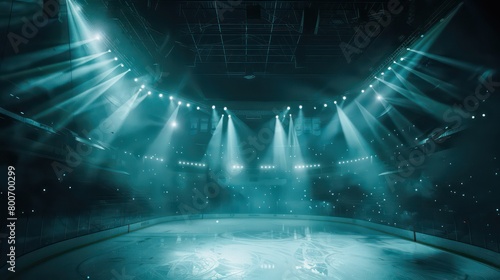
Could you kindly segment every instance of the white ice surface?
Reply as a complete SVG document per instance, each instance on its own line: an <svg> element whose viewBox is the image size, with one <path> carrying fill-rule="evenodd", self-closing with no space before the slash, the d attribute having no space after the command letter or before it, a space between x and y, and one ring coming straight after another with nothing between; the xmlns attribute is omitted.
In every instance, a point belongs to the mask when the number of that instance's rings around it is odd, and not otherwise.
<svg viewBox="0 0 500 280"><path fill-rule="evenodd" d="M221 219L171 222L154 226L110 239L75 250L48 260L17 275L22 279L86 279L107 280L194 279L341 279L500 279L500 270L464 257L360 227L346 224L316 221L259 219Z"/></svg>

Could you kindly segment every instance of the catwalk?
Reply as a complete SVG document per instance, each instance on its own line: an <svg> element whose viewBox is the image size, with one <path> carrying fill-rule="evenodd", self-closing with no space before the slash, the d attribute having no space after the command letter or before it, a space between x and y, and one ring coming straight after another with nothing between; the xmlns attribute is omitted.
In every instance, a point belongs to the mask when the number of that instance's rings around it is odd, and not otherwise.
<svg viewBox="0 0 500 280"><path fill-rule="evenodd" d="M20 274L22 279L96 279L103 280L148 279L324 279L500 279L500 270L461 256L357 226L339 223L302 220L248 219L203 220L170 222L143 229L74 250L41 263Z"/></svg>

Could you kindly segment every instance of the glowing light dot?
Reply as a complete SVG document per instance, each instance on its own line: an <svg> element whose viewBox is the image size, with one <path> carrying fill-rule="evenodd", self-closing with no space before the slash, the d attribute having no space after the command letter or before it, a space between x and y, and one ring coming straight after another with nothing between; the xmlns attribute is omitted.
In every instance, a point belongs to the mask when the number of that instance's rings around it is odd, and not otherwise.
<svg viewBox="0 0 500 280"><path fill-rule="evenodd" d="M198 105L196 109L199 110L200 110L200 107Z"/></svg>
<svg viewBox="0 0 500 280"><path fill-rule="evenodd" d="M214 105L213 104L212 109L215 109L217 107Z"/></svg>
<svg viewBox="0 0 500 280"><path fill-rule="evenodd" d="M301 105L299 105L299 109L302 109L304 107Z"/></svg>
<svg viewBox="0 0 500 280"><path fill-rule="evenodd" d="M163 96L163 94L160 93L159 96L161 99Z"/></svg>
<svg viewBox="0 0 500 280"><path fill-rule="evenodd" d="M325 107L329 106L325 103L324 106Z"/></svg>
<svg viewBox="0 0 500 280"><path fill-rule="evenodd" d="M343 96L343 100L346 100L346 96Z"/></svg>
<svg viewBox="0 0 500 280"><path fill-rule="evenodd" d="M191 106L190 103L187 103L186 106L189 107Z"/></svg>

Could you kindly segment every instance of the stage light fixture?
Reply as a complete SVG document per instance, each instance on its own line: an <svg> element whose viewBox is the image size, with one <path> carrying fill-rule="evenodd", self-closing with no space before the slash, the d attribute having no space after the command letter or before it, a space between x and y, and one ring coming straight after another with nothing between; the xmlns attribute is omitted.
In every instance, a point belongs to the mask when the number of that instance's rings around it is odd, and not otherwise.
<svg viewBox="0 0 500 280"><path fill-rule="evenodd" d="M374 86L370 84L369 87L372 88Z"/></svg>
<svg viewBox="0 0 500 280"><path fill-rule="evenodd" d="M401 61L404 61L405 58L401 57L403 58L400 58Z"/></svg>
<svg viewBox="0 0 500 280"><path fill-rule="evenodd" d="M178 101L178 105L182 105L182 102L180 101Z"/></svg>
<svg viewBox="0 0 500 280"><path fill-rule="evenodd" d="M227 109L227 107L222 108L224 109L225 112Z"/></svg>
<svg viewBox="0 0 500 280"><path fill-rule="evenodd" d="M174 99L173 96L169 96L169 100L173 100Z"/></svg>
<svg viewBox="0 0 500 280"><path fill-rule="evenodd" d="M141 84L141 88L144 89L145 87L144 83L142 86Z"/></svg>
<svg viewBox="0 0 500 280"><path fill-rule="evenodd" d="M114 60L117 61L119 59L116 57L114 57Z"/></svg>
<svg viewBox="0 0 500 280"><path fill-rule="evenodd" d="M365 91L366 90L361 90L361 93L364 93Z"/></svg>
<svg viewBox="0 0 500 280"><path fill-rule="evenodd" d="M187 102L186 107L190 107L191 106L189 102L188 104Z"/></svg>
<svg viewBox="0 0 500 280"><path fill-rule="evenodd" d="M381 75L384 75L384 72L381 72Z"/></svg>
<svg viewBox="0 0 500 280"><path fill-rule="evenodd" d="M334 104L337 104L337 101L334 101Z"/></svg>
<svg viewBox="0 0 500 280"><path fill-rule="evenodd" d="M231 118L231 115L228 115L228 118Z"/></svg>
<svg viewBox="0 0 500 280"><path fill-rule="evenodd" d="M299 109L302 109L304 107L301 105L299 105Z"/></svg>
<svg viewBox="0 0 500 280"><path fill-rule="evenodd" d="M289 107L288 105L287 110L290 110L290 106Z"/></svg>
<svg viewBox="0 0 500 280"><path fill-rule="evenodd" d="M161 99L163 96L163 94L160 93L159 96Z"/></svg>
<svg viewBox="0 0 500 280"><path fill-rule="evenodd" d="M329 106L325 103L324 106L325 107Z"/></svg>
<svg viewBox="0 0 500 280"><path fill-rule="evenodd" d="M108 53L111 53L111 51L112 50L108 49Z"/></svg>
<svg viewBox="0 0 500 280"><path fill-rule="evenodd" d="M148 95L151 95L151 91L148 91Z"/></svg>
<svg viewBox="0 0 500 280"><path fill-rule="evenodd" d="M346 96L343 96L343 100L346 100Z"/></svg>
<svg viewBox="0 0 500 280"><path fill-rule="evenodd" d="M138 78L134 78L134 81L137 82L138 80Z"/></svg>
<svg viewBox="0 0 500 280"><path fill-rule="evenodd" d="M277 115L274 117L277 119L279 119L279 116Z"/></svg>
<svg viewBox="0 0 500 280"><path fill-rule="evenodd" d="M382 100L382 96L381 95L377 95L377 99L380 100Z"/></svg>
<svg viewBox="0 0 500 280"><path fill-rule="evenodd" d="M388 67L388 70L391 70L392 68L393 67Z"/></svg>
<svg viewBox="0 0 500 280"><path fill-rule="evenodd" d="M120 64L120 65L123 69L124 65L124 64Z"/></svg>
<svg viewBox="0 0 500 280"><path fill-rule="evenodd" d="M200 107L198 105L196 109L199 110L200 110Z"/></svg>
<svg viewBox="0 0 500 280"><path fill-rule="evenodd" d="M175 123L174 121L172 124L172 127L176 127L177 125L176 121Z"/></svg>
<svg viewBox="0 0 500 280"><path fill-rule="evenodd" d="M212 105L212 109L215 109L217 107L214 105Z"/></svg>

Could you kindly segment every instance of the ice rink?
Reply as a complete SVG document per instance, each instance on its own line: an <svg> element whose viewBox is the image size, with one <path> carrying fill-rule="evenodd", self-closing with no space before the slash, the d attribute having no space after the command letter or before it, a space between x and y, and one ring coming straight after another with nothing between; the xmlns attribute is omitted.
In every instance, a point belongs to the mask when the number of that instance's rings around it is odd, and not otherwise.
<svg viewBox="0 0 500 280"><path fill-rule="evenodd" d="M19 279L97 279L101 280L160 279L367 279L500 279L500 270L461 256L357 226L339 223L301 220L255 219L220 219L171 222L153 226L83 247L58 256L16 274Z"/></svg>

